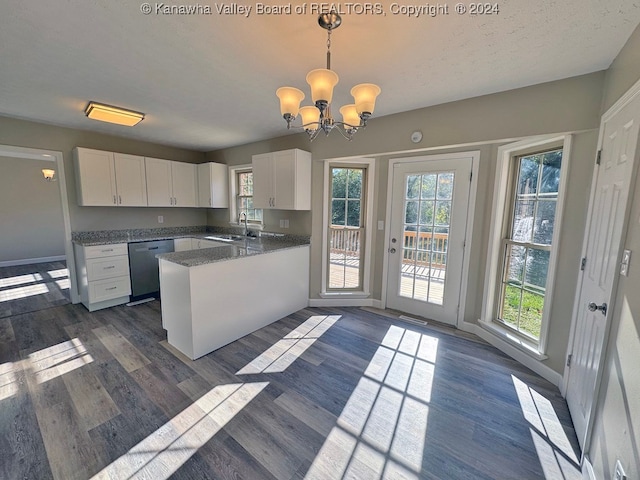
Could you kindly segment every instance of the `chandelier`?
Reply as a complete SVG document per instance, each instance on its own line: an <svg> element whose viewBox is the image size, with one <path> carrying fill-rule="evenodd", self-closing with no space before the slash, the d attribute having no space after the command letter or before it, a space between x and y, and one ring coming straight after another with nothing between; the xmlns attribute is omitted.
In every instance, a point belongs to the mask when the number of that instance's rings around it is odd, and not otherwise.
<svg viewBox="0 0 640 480"><path fill-rule="evenodd" d="M368 83L356 85L352 88L350 93L354 98L354 104L343 105L339 110L343 121L335 121L331 114L331 105L333 89L339 80L338 76L331 68L331 32L341 24L341 16L334 12L321 14L318 19L319 26L327 30L327 69L316 69L309 72L305 78L311 89L311 95L314 105L300 107L301 101L305 98L305 94L299 89L292 87L282 87L277 90L276 94L280 100L281 113L287 124L287 128L303 128L309 136L311 141L322 131L327 135L336 127L344 127L336 129L349 141L360 127L366 127L367 122L374 110L376 98L382 90L376 85ZM291 125L299 113L301 117L301 126Z"/></svg>

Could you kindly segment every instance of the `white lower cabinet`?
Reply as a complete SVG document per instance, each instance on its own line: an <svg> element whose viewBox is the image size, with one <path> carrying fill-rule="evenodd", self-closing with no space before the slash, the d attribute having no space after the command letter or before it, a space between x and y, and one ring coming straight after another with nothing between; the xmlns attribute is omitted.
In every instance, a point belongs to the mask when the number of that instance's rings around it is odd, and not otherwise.
<svg viewBox="0 0 640 480"><path fill-rule="evenodd" d="M177 238L175 239L174 240L174 251L176 252L185 251L193 250L192 243L194 239L190 238Z"/></svg>
<svg viewBox="0 0 640 480"><path fill-rule="evenodd" d="M81 301L89 311L93 311L117 305L128 303L131 290L129 270L128 247L126 243L109 245L89 246L74 245L78 283Z"/></svg>

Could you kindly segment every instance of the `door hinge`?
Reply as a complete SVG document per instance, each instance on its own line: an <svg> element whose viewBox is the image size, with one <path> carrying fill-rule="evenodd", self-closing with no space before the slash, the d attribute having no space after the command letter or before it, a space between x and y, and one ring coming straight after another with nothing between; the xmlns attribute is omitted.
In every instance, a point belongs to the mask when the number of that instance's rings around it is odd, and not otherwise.
<svg viewBox="0 0 640 480"><path fill-rule="evenodd" d="M572 354L569 354L567 358L566 366L569 367L571 367L572 359Z"/></svg>
<svg viewBox="0 0 640 480"><path fill-rule="evenodd" d="M598 150L597 155L596 161L596 165L600 165L601 163L601 158L602 150Z"/></svg>
<svg viewBox="0 0 640 480"><path fill-rule="evenodd" d="M472 181L472 177L473 173L471 170L470 175L470 179L469 177L470 183Z"/></svg>
<svg viewBox="0 0 640 480"><path fill-rule="evenodd" d="M583 257L581 260L580 270L583 271L585 270L586 265L586 261L587 261L586 257Z"/></svg>

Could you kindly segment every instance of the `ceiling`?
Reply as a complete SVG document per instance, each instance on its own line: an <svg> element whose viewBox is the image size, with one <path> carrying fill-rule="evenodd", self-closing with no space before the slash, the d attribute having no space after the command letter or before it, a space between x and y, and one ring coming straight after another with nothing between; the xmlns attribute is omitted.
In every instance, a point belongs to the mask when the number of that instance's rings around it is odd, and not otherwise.
<svg viewBox="0 0 640 480"><path fill-rule="evenodd" d="M193 15L166 14L155 9L170 5L188 5L189 0L150 3L152 14L141 13L142 0L67 0L61 1L23 0L2 2L0 8L0 115L95 131L202 151L209 151L288 134L274 90L283 85L297 86L310 96L304 77L310 69L325 67L326 32L317 26L317 15L309 11L324 4L306 2L307 14L258 15L256 2L218 4L207 0L190 3L201 10ZM498 14L473 16L454 13L454 3L448 4L449 14L408 16L392 11L392 2L382 1L380 16L358 12L373 3L332 3L343 12L343 25L332 34L332 68L341 77L332 102L337 106L352 102L349 91L353 85L370 81L382 87L374 117L607 69L640 21L640 0L500 0ZM91 120L82 113L89 99L147 113L145 120L135 127L121 127ZM250 15L217 13L218 6L252 6ZM285 6L290 2L264 0L263 4ZM304 2L292 1L292 9ZM412 4L399 0L395 5Z"/></svg>

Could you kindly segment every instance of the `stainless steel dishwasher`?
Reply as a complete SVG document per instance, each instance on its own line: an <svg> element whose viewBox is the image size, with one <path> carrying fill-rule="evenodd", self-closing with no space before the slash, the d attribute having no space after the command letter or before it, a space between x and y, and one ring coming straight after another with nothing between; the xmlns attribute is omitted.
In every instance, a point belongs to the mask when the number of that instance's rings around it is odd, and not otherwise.
<svg viewBox="0 0 640 480"><path fill-rule="evenodd" d="M151 300L155 297L159 297L160 289L158 260L155 255L174 251L174 240L158 240L156 241L134 242L128 244L131 284L132 291L131 298L131 304L136 304Z"/></svg>

